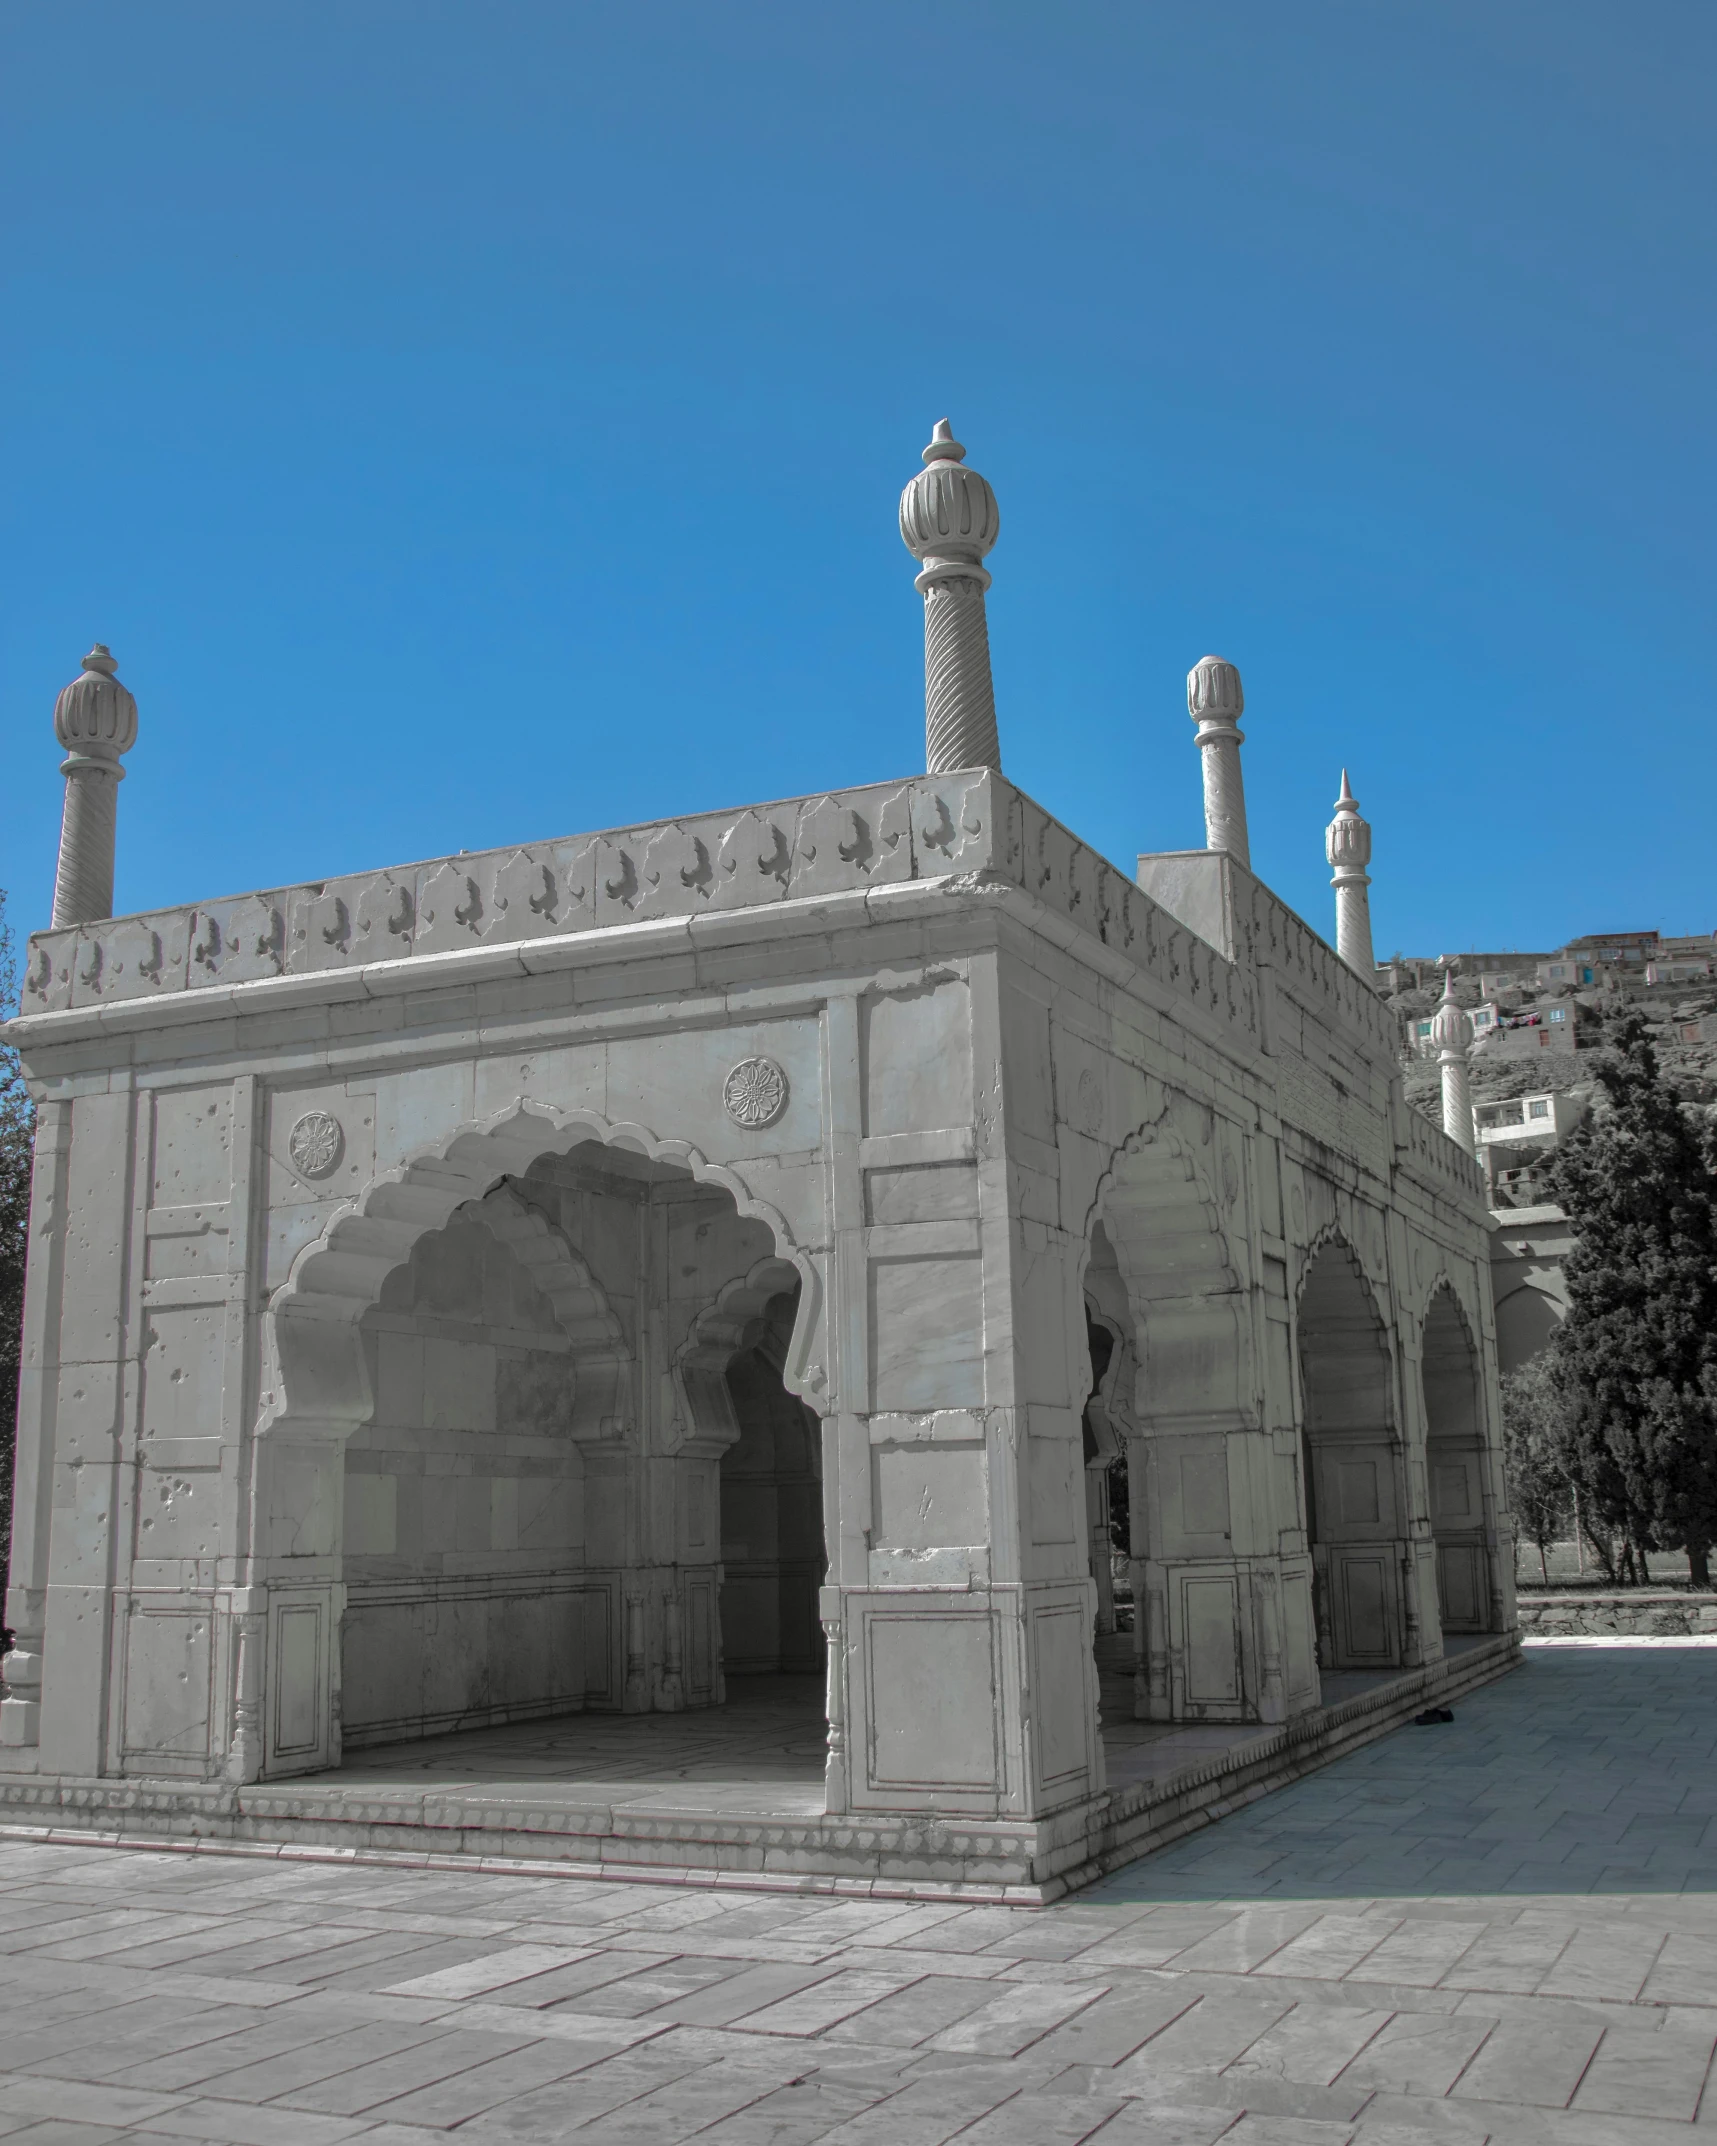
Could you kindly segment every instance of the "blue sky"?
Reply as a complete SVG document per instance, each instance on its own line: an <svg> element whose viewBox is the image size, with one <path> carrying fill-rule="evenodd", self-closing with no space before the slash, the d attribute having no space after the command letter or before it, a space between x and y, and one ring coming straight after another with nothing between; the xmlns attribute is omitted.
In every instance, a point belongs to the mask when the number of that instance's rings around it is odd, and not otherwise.
<svg viewBox="0 0 1717 2146"><path fill-rule="evenodd" d="M93 638L111 642L142 713L121 802L120 909L892 776L922 766L921 624L894 506L934 419L947 413L1003 506L989 610L1005 764L1010 776L1117 861L1203 839L1184 672L1209 649L1243 668L1254 863L1315 925L1333 930L1321 838L1344 762L1373 828L1378 951L1549 945L1588 929L1714 927L1713 311L1716 14L1705 4L1223 4L837 8L356 0L286 7L19 0L0 17L0 380L8 442L0 515L0 872L21 929L46 920L60 800L51 702Z"/></svg>

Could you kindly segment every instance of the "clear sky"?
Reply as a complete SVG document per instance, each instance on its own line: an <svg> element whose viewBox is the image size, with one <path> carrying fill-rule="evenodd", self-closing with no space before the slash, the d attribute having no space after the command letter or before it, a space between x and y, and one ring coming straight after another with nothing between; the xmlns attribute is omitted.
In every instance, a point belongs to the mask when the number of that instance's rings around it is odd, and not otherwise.
<svg viewBox="0 0 1717 2146"><path fill-rule="evenodd" d="M1355 0L955 6L465 0L15 1L0 14L0 371L7 445L0 491L0 877L20 929L46 921L61 791L51 703L94 638L111 643L142 713L120 805L121 910L902 774L923 766L920 605L893 518L933 420L947 413L1003 507L989 617L1008 774L1114 860L1203 840L1184 672L1208 650L1242 667L1254 863L1328 934L1334 931L1321 838L1344 762L1374 832L1378 951L1550 945L1589 929L1717 926L1713 464L1717 14L1708 0Z"/></svg>

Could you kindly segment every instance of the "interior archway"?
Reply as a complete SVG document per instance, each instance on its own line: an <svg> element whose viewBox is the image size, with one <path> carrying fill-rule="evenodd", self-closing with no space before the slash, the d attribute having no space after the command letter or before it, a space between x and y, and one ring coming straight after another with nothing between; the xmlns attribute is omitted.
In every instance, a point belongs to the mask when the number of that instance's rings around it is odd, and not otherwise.
<svg viewBox="0 0 1717 2146"><path fill-rule="evenodd" d="M1426 1475L1433 1532L1436 1543L1439 1610L1444 1633L1480 1633L1493 1628L1484 1490L1484 1441L1480 1405L1478 1353L1464 1315L1452 1289L1446 1283L1436 1290L1424 1323L1421 1358L1426 1428Z"/></svg>
<svg viewBox="0 0 1717 2146"><path fill-rule="evenodd" d="M723 1658L726 1675L822 1676L826 1650L816 1596L825 1574L819 1422L804 1403L785 1389L781 1373L797 1309L797 1287L770 1297L726 1365L725 1378L739 1434L719 1457Z"/></svg>
<svg viewBox="0 0 1717 2146"><path fill-rule="evenodd" d="M1204 1163L1220 1165L1215 1128L1206 1120L1201 1145L1165 1123L1139 1132L1118 1151L1097 1196L1086 1277L1086 1296L1122 1341L1101 1391L1111 1419L1125 1409L1135 1718L1155 1720L1246 1719L1248 1707L1240 1576L1233 1553L1228 1468L1228 1436L1247 1422L1254 1386L1251 1319ZM1106 1718L1118 1696L1112 1679L1105 1685Z"/></svg>
<svg viewBox="0 0 1717 2146"><path fill-rule="evenodd" d="M1404 1655L1402 1562L1406 1549L1404 1505L1395 1418L1393 1367L1388 1336L1357 1258L1344 1239L1327 1238L1309 1260L1298 1305L1298 1342L1304 1406L1305 1484L1315 1577L1315 1602L1320 1666L1326 1670L1380 1669L1400 1665Z"/></svg>
<svg viewBox="0 0 1717 2146"><path fill-rule="evenodd" d="M533 1154L471 1198L448 1201L445 1171L405 1228L399 1187L375 1240L396 1254L387 1264L326 1252L291 1336L293 1374L263 1435L279 1449L333 1455L344 1602L335 1668L348 1749L518 1727L562 1715L666 1713L724 1703L723 1621L731 1613L740 1645L732 1667L802 1680L779 1726L792 1739L795 1776L823 1739L817 1587L823 1578L819 1422L784 1383L804 1308L805 1272L724 1185L671 1160L587 1139ZM341 1442L311 1445L295 1427L314 1397L324 1421L362 1414ZM755 1544L734 1558L732 1598L724 1602L722 1549L736 1502ZM577 1778L591 1740L556 1732L554 1748ZM344 1351L316 1344L344 1332Z"/></svg>
<svg viewBox="0 0 1717 2146"><path fill-rule="evenodd" d="M1098 1675L1100 1722L1110 1729L1137 1716L1141 1683L1141 1623L1137 1593L1144 1524L1142 1471L1132 1466L1139 1444L1133 1410L1138 1369L1131 1304L1111 1238L1100 1220L1092 1223L1084 1287L1086 1353L1090 1385L1081 1413L1087 1552L1096 1605L1092 1638Z"/></svg>

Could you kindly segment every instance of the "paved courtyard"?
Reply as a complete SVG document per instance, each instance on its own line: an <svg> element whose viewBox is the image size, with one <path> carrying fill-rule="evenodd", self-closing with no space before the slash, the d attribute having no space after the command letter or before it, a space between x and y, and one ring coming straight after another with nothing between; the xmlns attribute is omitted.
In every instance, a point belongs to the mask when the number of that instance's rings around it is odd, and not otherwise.
<svg viewBox="0 0 1717 2146"><path fill-rule="evenodd" d="M1717 1648L1534 1647L1523 1670L1464 1699L1451 1726L1408 1727L1058 1906L1040 1910L910 1904L430 1869L0 1842L0 2137L42 2145L201 2141L251 2146L586 2140L597 2146L940 2146L1211 2146L1626 2145L1717 2137L1717 2083L1705 2091L1717 2029Z"/></svg>

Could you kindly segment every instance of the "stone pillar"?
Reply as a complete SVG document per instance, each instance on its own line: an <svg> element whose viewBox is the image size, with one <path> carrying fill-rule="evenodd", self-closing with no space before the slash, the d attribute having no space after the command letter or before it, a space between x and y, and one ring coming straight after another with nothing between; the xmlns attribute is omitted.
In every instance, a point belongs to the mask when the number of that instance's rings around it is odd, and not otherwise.
<svg viewBox="0 0 1717 2146"><path fill-rule="evenodd" d="M55 929L108 918L112 913L118 783L124 776L118 760L137 740L137 708L132 694L116 679L116 663L106 646L98 643L85 658L80 676L61 691L55 706L54 727L67 756L62 765L66 786L52 917Z"/></svg>
<svg viewBox="0 0 1717 2146"><path fill-rule="evenodd" d="M937 421L931 443L921 452L926 468L905 487L900 504L901 539L923 568L914 582L925 600L926 732L927 771L933 774L970 768L1001 769L984 600L991 578L980 562L999 534L999 510L992 488L978 473L962 467L966 449L952 437L948 419Z"/></svg>
<svg viewBox="0 0 1717 2146"><path fill-rule="evenodd" d="M1445 995L1432 1024L1431 1039L1438 1048L1442 1088L1442 1125L1445 1133L1470 1156L1475 1155L1475 1138L1466 1052L1472 1035L1470 1018L1453 998L1455 970L1452 964L1445 972Z"/></svg>
<svg viewBox="0 0 1717 2146"><path fill-rule="evenodd" d="M1234 665L1216 656L1204 656L1187 676L1188 712L1198 726L1197 741L1202 757L1207 849L1225 851L1250 870L1249 840L1239 748L1245 738L1237 723L1244 706L1240 674Z"/></svg>
<svg viewBox="0 0 1717 2146"><path fill-rule="evenodd" d="M1361 816L1344 767L1341 780L1341 794L1334 806L1336 816L1326 831L1326 858L1333 868L1332 883L1336 898L1336 944L1341 958L1375 989L1376 973L1369 909L1369 876L1365 868L1371 859L1371 829Z"/></svg>

